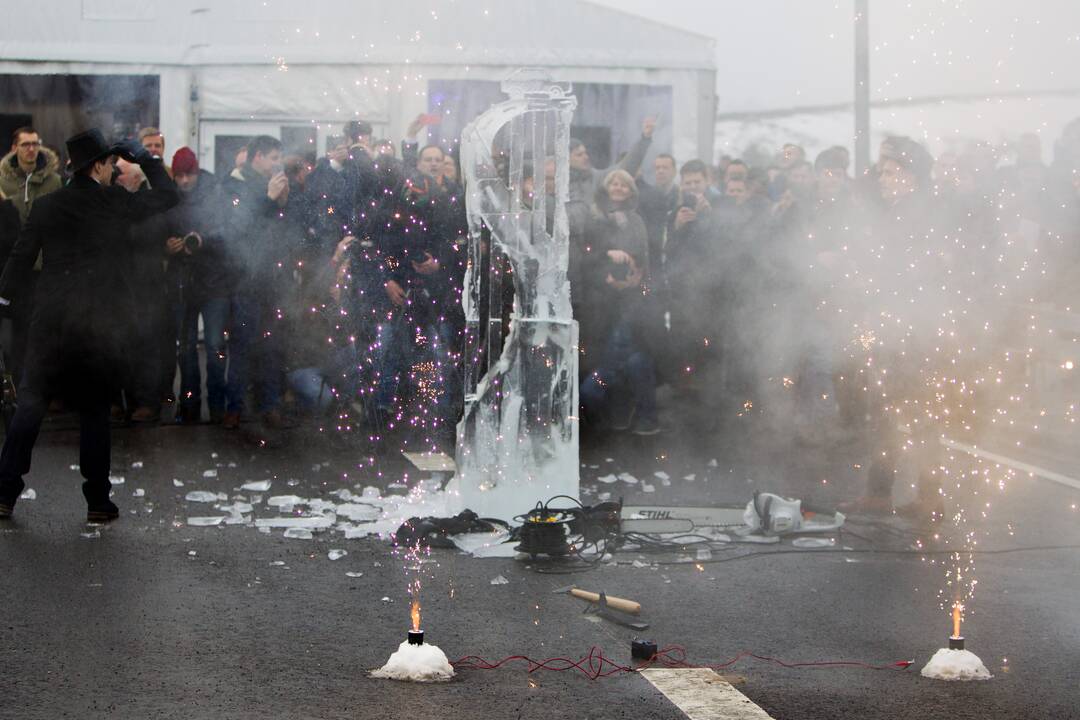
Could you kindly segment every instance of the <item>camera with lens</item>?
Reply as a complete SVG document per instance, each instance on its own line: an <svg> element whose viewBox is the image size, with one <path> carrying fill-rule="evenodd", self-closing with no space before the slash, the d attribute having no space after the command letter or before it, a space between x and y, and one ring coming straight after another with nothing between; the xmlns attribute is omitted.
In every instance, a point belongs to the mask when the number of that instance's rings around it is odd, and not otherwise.
<svg viewBox="0 0 1080 720"><path fill-rule="evenodd" d="M190 232L182 238L185 250L189 253L192 253L196 251L201 247L202 241L201 236L196 232Z"/></svg>

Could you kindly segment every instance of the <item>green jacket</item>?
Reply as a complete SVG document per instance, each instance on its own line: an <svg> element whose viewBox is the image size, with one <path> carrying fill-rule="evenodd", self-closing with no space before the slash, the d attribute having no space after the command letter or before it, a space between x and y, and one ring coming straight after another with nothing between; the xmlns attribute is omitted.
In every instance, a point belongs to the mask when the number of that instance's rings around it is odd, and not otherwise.
<svg viewBox="0 0 1080 720"><path fill-rule="evenodd" d="M19 166L15 151L10 152L0 160L0 188L5 196L11 199L18 210L21 222L25 223L35 200L61 188L62 180L58 173L59 161L57 155L52 151L42 147L38 157L36 168L28 177Z"/></svg>

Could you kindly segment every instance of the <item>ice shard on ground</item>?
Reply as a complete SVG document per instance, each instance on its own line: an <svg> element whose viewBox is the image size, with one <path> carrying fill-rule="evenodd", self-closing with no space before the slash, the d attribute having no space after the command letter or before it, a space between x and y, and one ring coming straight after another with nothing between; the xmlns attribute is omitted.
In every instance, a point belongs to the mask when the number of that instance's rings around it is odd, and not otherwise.
<svg viewBox="0 0 1080 720"><path fill-rule="evenodd" d="M484 516L508 519L555 495L579 496L577 325L572 316L568 275L569 229L566 208L569 180L569 132L576 101L567 87L551 81L541 71L522 70L501 86L510 99L492 107L462 130L461 165L466 187L466 205L469 224L469 260L462 299L466 321L464 415L458 429L457 474L449 488L456 493L457 504ZM503 317L509 284L513 283L513 310Z"/></svg>

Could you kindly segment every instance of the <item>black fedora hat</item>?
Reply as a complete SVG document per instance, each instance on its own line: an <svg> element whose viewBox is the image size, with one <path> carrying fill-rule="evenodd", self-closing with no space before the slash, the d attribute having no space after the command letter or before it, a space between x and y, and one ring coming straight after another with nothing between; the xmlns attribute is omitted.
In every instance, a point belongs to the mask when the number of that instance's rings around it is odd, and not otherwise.
<svg viewBox="0 0 1080 720"><path fill-rule="evenodd" d="M72 172L77 172L97 161L102 159L112 154L112 147L97 128L93 128L69 138L66 142L66 146L71 166Z"/></svg>

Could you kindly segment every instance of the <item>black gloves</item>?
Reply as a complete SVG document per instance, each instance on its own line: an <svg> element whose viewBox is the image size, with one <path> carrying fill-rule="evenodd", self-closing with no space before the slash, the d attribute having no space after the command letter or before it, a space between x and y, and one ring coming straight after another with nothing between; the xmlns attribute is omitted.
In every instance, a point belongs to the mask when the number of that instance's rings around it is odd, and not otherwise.
<svg viewBox="0 0 1080 720"><path fill-rule="evenodd" d="M151 153L147 150L136 140L128 139L116 143L111 149L112 154L116 155L127 161L141 165L153 159Z"/></svg>

